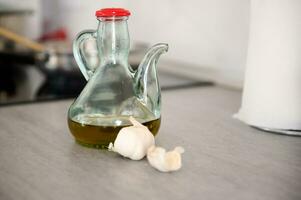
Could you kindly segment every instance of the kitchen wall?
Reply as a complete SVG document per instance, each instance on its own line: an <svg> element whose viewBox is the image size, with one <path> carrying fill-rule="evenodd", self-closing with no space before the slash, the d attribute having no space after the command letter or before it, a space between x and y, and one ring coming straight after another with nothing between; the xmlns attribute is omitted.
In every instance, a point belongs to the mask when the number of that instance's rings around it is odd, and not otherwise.
<svg viewBox="0 0 301 200"><path fill-rule="evenodd" d="M43 0L43 5L44 9L43 14L45 18L53 19L48 28L63 26L67 27L71 37L74 37L76 33L83 29L96 27L96 23L94 15L95 10L102 7L126 7L132 11L132 15L129 21L130 31L132 42L138 41L147 42L151 44L158 42L166 42L170 44L170 51L164 57L170 60L179 61L173 63L182 63L177 67L195 74L194 70L207 68L212 71L216 79L229 85L242 86L246 54L248 35L249 7L249 0L191 0L187 1L173 0L144 0L134 1L126 0L120 1L78 0Z"/></svg>
<svg viewBox="0 0 301 200"><path fill-rule="evenodd" d="M192 0L188 1L172 0L163 0L165 1L155 0L150 1L144 0L130 2L129 6L133 11L133 16L131 20L132 29L130 34L137 40L154 42L166 42L170 44L170 51L167 55L170 59L174 59L198 67L206 67L215 71L220 81L240 86L243 79L248 37L249 5L249 0Z"/></svg>

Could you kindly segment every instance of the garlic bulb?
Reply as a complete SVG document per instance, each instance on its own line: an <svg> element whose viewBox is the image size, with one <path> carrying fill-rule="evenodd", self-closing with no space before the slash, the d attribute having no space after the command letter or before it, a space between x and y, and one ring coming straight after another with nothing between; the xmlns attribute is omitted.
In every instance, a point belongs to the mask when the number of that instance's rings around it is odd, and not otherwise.
<svg viewBox="0 0 301 200"><path fill-rule="evenodd" d="M153 135L148 129L146 126L144 126L132 117L130 117L130 120L133 125L128 127L122 128L119 132L113 146L111 142L108 149L118 153L123 156L129 158L133 160L139 160L143 158L146 154L148 148L155 144L155 140Z"/></svg>
<svg viewBox="0 0 301 200"><path fill-rule="evenodd" d="M175 171L180 169L182 165L181 158L181 154L184 153L184 148L180 147L176 147L173 151L166 152L166 150L164 148L152 146L148 149L147 154L147 158L151 166L152 166L158 170L164 172Z"/></svg>

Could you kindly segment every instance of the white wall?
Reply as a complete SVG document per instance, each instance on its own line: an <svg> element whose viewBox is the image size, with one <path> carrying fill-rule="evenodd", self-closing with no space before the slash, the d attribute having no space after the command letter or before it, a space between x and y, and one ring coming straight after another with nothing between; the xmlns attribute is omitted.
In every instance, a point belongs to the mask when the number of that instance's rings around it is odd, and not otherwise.
<svg viewBox="0 0 301 200"><path fill-rule="evenodd" d="M131 35L135 40L148 41L152 43L161 42L166 42L170 44L170 50L166 56L172 59L192 64L201 67L207 67L215 69L218 74L218 77L231 84L242 85L246 55L248 38L249 10L249 0L191 0L187 1L173 0L153 0L151 1L143 0L137 1L129 1L129 7L133 14L130 20L131 30Z"/></svg>
<svg viewBox="0 0 301 200"><path fill-rule="evenodd" d="M95 17L95 11L102 8L107 7L128 7L127 0L123 0L116 2L112 0L42 0L43 14L44 20L46 20L48 25L47 30L54 30L61 27L66 27L71 38L74 38L77 33L84 29L95 29L97 25L97 21Z"/></svg>
<svg viewBox="0 0 301 200"><path fill-rule="evenodd" d="M237 85L241 85L243 78L248 36L249 6L249 0L191 0L187 1L175 0L134 0L112 1L106 0L102 1L96 0L43 0L43 2L51 2L58 7L54 10L47 6L48 13L44 12L45 17L49 16L53 16L55 20L53 26L67 26L71 36L74 37L76 33L83 29L90 28L95 28L97 22L94 16L95 10L104 7L124 7L131 10L132 15L129 21L130 33L132 41L145 41L151 44L159 42L167 42L170 46L170 51L164 56L169 59L176 60L199 67L207 67L216 71L220 79L228 80Z"/></svg>

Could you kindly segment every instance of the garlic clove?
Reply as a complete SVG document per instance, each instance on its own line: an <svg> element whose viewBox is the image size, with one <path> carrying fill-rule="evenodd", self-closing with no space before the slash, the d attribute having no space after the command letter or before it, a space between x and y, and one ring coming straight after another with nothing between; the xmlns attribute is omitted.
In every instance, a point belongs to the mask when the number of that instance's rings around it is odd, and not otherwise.
<svg viewBox="0 0 301 200"><path fill-rule="evenodd" d="M133 125L133 126L126 127L120 130L115 140L114 145L112 143L109 147L109 150L112 150L116 152L125 157L129 158L133 160L139 160L143 158L146 154L149 147L155 144L155 140L153 134L149 131L147 127L144 126L140 123L134 118L130 116L130 120Z"/></svg>
<svg viewBox="0 0 301 200"><path fill-rule="evenodd" d="M164 148L155 146L155 140L153 134L149 131L147 127L138 122L134 117L130 117L129 121L130 120L133 126L126 127L120 130L114 143L110 143L109 150L116 152L125 157L129 158L133 160L141 160L146 154L150 165L160 171L165 172L175 171L180 169L182 165L181 154L185 151L183 147L178 146L171 151L167 152Z"/></svg>
<svg viewBox="0 0 301 200"><path fill-rule="evenodd" d="M160 171L165 172L167 172L168 171L165 166L164 164L165 162L165 156L166 150L160 147L151 146L148 150L147 153L147 158L151 166L155 168Z"/></svg>
<svg viewBox="0 0 301 200"><path fill-rule="evenodd" d="M170 171L175 171L180 169L182 165L181 160L181 154L179 152L175 151L169 151L171 152L167 152L165 156L165 160L166 168Z"/></svg>
<svg viewBox="0 0 301 200"><path fill-rule="evenodd" d="M172 151L166 152L165 148L152 146L148 149L147 154L147 158L151 166L162 172L166 172L179 170L181 168L182 164L181 158L181 154L184 153L184 148L182 147L177 147Z"/></svg>
<svg viewBox="0 0 301 200"><path fill-rule="evenodd" d="M185 150L183 147L179 146L175 147L174 151L178 152L178 153L182 154L186 151Z"/></svg>

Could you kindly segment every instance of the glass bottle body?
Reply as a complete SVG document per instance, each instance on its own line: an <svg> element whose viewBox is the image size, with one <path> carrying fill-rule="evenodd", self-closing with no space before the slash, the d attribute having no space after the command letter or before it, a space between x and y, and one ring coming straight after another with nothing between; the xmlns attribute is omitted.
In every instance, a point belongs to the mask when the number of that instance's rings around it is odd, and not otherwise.
<svg viewBox="0 0 301 200"><path fill-rule="evenodd" d="M106 148L110 142L114 141L120 129L131 125L128 117L132 116L149 128L152 133L156 135L159 129L161 120L160 115L161 101L160 88L158 84L157 75L155 64L151 60L147 65L144 74L137 74L140 70L133 70L128 63L129 46L129 37L127 25L127 17L115 17L113 18L99 18L99 25L97 31L85 31L79 34L74 43L74 56L83 74L88 81L82 92L70 107L68 114L68 122L69 128L78 143L91 147L102 148ZM84 61L83 46L83 42L92 36L96 41L98 51L99 65L96 69L89 68L88 64Z"/></svg>

